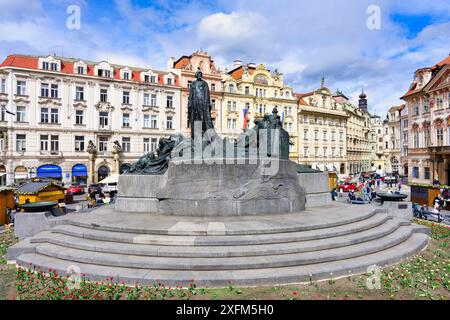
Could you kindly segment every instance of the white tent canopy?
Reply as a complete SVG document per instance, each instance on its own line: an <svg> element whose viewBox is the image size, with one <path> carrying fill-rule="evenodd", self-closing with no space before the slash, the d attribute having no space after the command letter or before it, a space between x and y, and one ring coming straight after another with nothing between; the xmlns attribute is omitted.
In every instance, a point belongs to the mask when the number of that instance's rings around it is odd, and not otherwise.
<svg viewBox="0 0 450 320"><path fill-rule="evenodd" d="M114 173L110 175L104 179L98 182L101 184L114 183L118 183L119 175L120 174Z"/></svg>

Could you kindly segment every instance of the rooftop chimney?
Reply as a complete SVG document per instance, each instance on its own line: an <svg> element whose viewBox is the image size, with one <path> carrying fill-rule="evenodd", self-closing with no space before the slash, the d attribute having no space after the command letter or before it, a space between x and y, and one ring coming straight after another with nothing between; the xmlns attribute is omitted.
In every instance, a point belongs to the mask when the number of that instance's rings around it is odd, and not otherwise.
<svg viewBox="0 0 450 320"><path fill-rule="evenodd" d="M234 59L233 66L234 69L242 66L242 61L237 59L235 61Z"/></svg>

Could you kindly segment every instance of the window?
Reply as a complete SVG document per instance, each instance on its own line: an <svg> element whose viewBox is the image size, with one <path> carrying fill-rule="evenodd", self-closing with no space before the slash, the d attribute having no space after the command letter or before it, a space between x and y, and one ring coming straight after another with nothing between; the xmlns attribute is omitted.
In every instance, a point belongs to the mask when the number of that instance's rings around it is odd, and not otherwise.
<svg viewBox="0 0 450 320"><path fill-rule="evenodd" d="M50 148L52 152L56 152L59 151L59 136L55 135L52 135L50 138Z"/></svg>
<svg viewBox="0 0 450 320"><path fill-rule="evenodd" d="M57 109L53 109L53 107L50 111L50 122L55 124L59 122L59 110Z"/></svg>
<svg viewBox="0 0 450 320"><path fill-rule="evenodd" d="M58 64L56 63L52 63L50 64L51 70L52 71L58 71Z"/></svg>
<svg viewBox="0 0 450 320"><path fill-rule="evenodd" d="M306 124L307 124L308 120L308 116L304 115L303 118L303 123Z"/></svg>
<svg viewBox="0 0 450 320"><path fill-rule="evenodd" d="M412 170L412 174L413 178L419 178L419 168L417 167L413 167Z"/></svg>
<svg viewBox="0 0 450 320"><path fill-rule="evenodd" d="M26 122L26 107L20 106L18 106L16 110L16 121L19 122Z"/></svg>
<svg viewBox="0 0 450 320"><path fill-rule="evenodd" d="M4 108L7 108L3 105L0 105L1 114L0 115L0 121L6 121L6 109Z"/></svg>
<svg viewBox="0 0 450 320"><path fill-rule="evenodd" d="M172 116L168 116L167 118L166 125L167 129L173 129L173 118Z"/></svg>
<svg viewBox="0 0 450 320"><path fill-rule="evenodd" d="M17 91L17 95L26 95L26 83L27 82L18 80L17 83L17 89L16 87Z"/></svg>
<svg viewBox="0 0 450 320"><path fill-rule="evenodd" d="M413 106L413 114L414 116L419 115L419 106L420 105L416 104L414 105Z"/></svg>
<svg viewBox="0 0 450 320"><path fill-rule="evenodd" d="M308 129L304 129L304 140L308 140Z"/></svg>
<svg viewBox="0 0 450 320"><path fill-rule="evenodd" d="M108 98L108 90L106 89L100 89L100 101L103 102L107 102Z"/></svg>
<svg viewBox="0 0 450 320"><path fill-rule="evenodd" d="M419 134L418 132L414 132L413 137L413 147L415 148L419 148Z"/></svg>
<svg viewBox="0 0 450 320"><path fill-rule="evenodd" d="M47 108L41 108L41 121L39 122L44 123L48 123L49 121L49 109Z"/></svg>
<svg viewBox="0 0 450 320"><path fill-rule="evenodd" d="M150 139L148 138L143 138L143 148L145 153L151 152L150 151Z"/></svg>
<svg viewBox="0 0 450 320"><path fill-rule="evenodd" d="M245 86L245 95L249 95L250 93L250 87L249 86Z"/></svg>
<svg viewBox="0 0 450 320"><path fill-rule="evenodd" d="M428 147L431 146L430 131L431 130L427 129L425 130L424 131L424 147Z"/></svg>
<svg viewBox="0 0 450 320"><path fill-rule="evenodd" d="M335 136L336 132L334 131L332 131L331 140L334 141L335 141Z"/></svg>
<svg viewBox="0 0 450 320"><path fill-rule="evenodd" d="M216 101L217 100L213 99L211 101L211 106L212 110L215 110L216 108Z"/></svg>
<svg viewBox="0 0 450 320"><path fill-rule="evenodd" d="M148 93L144 93L143 101L144 99L143 104L145 106L149 106L150 104L150 95Z"/></svg>
<svg viewBox="0 0 450 320"><path fill-rule="evenodd" d="M231 131L232 131L236 130L237 126L237 122L236 119L227 119L227 129Z"/></svg>
<svg viewBox="0 0 450 320"><path fill-rule="evenodd" d="M388 149L388 141L386 141L385 144L385 149Z"/></svg>
<svg viewBox="0 0 450 320"><path fill-rule="evenodd" d="M98 72L98 76L103 77L110 78L111 76L111 72L112 71L108 70L99 69Z"/></svg>
<svg viewBox="0 0 450 320"><path fill-rule="evenodd" d="M124 72L123 77L124 75L123 79L124 77L124 80L129 80L130 79L130 75L129 72Z"/></svg>
<svg viewBox="0 0 450 320"><path fill-rule="evenodd" d="M49 147L48 135L40 135L40 151L48 151Z"/></svg>
<svg viewBox="0 0 450 320"><path fill-rule="evenodd" d="M427 98L425 98L423 102L423 108L425 113L429 112L429 99Z"/></svg>
<svg viewBox="0 0 450 320"><path fill-rule="evenodd" d="M122 126L125 127L130 127L130 114L128 113L123 113L122 122Z"/></svg>
<svg viewBox="0 0 450 320"><path fill-rule="evenodd" d="M49 63L47 62L43 62L42 65L42 69L45 70L49 70Z"/></svg>
<svg viewBox="0 0 450 320"><path fill-rule="evenodd" d="M438 110L443 108L443 97L441 95L437 95L439 96L436 96L436 109Z"/></svg>
<svg viewBox="0 0 450 320"><path fill-rule="evenodd" d="M342 143L344 139L343 138L344 133L343 132L339 132L340 137L339 138L339 139Z"/></svg>
<svg viewBox="0 0 450 320"><path fill-rule="evenodd" d="M336 154L336 152L335 154L336 148L334 147L332 147L332 158L335 158Z"/></svg>
<svg viewBox="0 0 450 320"><path fill-rule="evenodd" d="M82 125L83 124L84 112L83 110L76 110L75 119L75 124L80 125Z"/></svg>
<svg viewBox="0 0 450 320"><path fill-rule="evenodd" d="M167 108L172 108L173 106L173 96L167 96L166 105Z"/></svg>
<svg viewBox="0 0 450 320"><path fill-rule="evenodd" d="M216 91L216 87L215 84L211 84L211 91Z"/></svg>
<svg viewBox="0 0 450 320"><path fill-rule="evenodd" d="M443 128L437 128L436 130L437 146L443 146Z"/></svg>
<svg viewBox="0 0 450 320"><path fill-rule="evenodd" d="M157 125L158 119L157 115L151 115L151 122L150 124L152 129L155 129L159 127Z"/></svg>
<svg viewBox="0 0 450 320"><path fill-rule="evenodd" d="M167 83L168 85L172 85L172 78L167 78Z"/></svg>
<svg viewBox="0 0 450 320"><path fill-rule="evenodd" d="M122 140L122 146L123 152L130 152L131 148L131 144L130 139L129 137L123 137Z"/></svg>
<svg viewBox="0 0 450 320"><path fill-rule="evenodd" d="M49 97L49 84L45 83L42 83L41 86L41 97Z"/></svg>
<svg viewBox="0 0 450 320"><path fill-rule="evenodd" d="M323 147L323 157L326 158L327 158L328 152L327 147Z"/></svg>
<svg viewBox="0 0 450 320"><path fill-rule="evenodd" d="M308 147L304 147L304 157L307 158L308 156Z"/></svg>
<svg viewBox="0 0 450 320"><path fill-rule="evenodd" d="M158 106L157 105L157 98L156 94L152 94L151 97L151 103L150 105L154 107Z"/></svg>
<svg viewBox="0 0 450 320"><path fill-rule="evenodd" d="M235 92L235 88L233 84L230 84L229 87L229 91L230 93L234 93Z"/></svg>
<svg viewBox="0 0 450 320"><path fill-rule="evenodd" d="M82 66L78 66L77 69L77 73L80 74L84 74L85 72L84 71L84 67Z"/></svg>
<svg viewBox="0 0 450 320"><path fill-rule="evenodd" d="M315 149L315 152L314 152L316 159L319 155L319 148L317 147L313 148Z"/></svg>
<svg viewBox="0 0 450 320"><path fill-rule="evenodd" d="M345 156L344 155L344 152L342 146L339 151L340 158L341 157Z"/></svg>
<svg viewBox="0 0 450 320"><path fill-rule="evenodd" d="M191 79L190 81L189 79L187 83L188 88L190 88L192 83Z"/></svg>
<svg viewBox="0 0 450 320"><path fill-rule="evenodd" d="M1 82L0 93L6 94L6 79L1 79Z"/></svg>
<svg viewBox="0 0 450 320"><path fill-rule="evenodd" d="M16 137L16 151L26 151L26 135L24 134L17 134Z"/></svg>
<svg viewBox="0 0 450 320"><path fill-rule="evenodd" d="M150 116L148 115L144 115L143 122L143 127L145 128L149 128L150 126Z"/></svg>
<svg viewBox="0 0 450 320"><path fill-rule="evenodd" d="M428 167L424 167L424 179L430 179L430 168Z"/></svg>
<svg viewBox="0 0 450 320"><path fill-rule="evenodd" d="M156 83L156 76L151 76L150 79L151 84L152 83Z"/></svg>
<svg viewBox="0 0 450 320"><path fill-rule="evenodd" d="M84 136L75 136L75 151L80 152L84 151L85 146L84 141Z"/></svg>
<svg viewBox="0 0 450 320"><path fill-rule="evenodd" d="M58 98L58 85L56 84L52 84L51 87L51 97L54 98Z"/></svg>
<svg viewBox="0 0 450 320"><path fill-rule="evenodd" d="M100 127L103 128L108 127L109 113L107 112L100 112L99 115L99 119Z"/></svg>
<svg viewBox="0 0 450 320"><path fill-rule="evenodd" d="M101 152L105 152L107 151L108 141L108 137L99 137L99 151Z"/></svg>
<svg viewBox="0 0 450 320"><path fill-rule="evenodd" d="M84 101L84 87L77 86L76 89L76 100L79 101Z"/></svg>
<svg viewBox="0 0 450 320"><path fill-rule="evenodd" d="M125 104L129 104L130 102L130 95L129 91L123 91L123 96L122 103Z"/></svg>
<svg viewBox="0 0 450 320"><path fill-rule="evenodd" d="M144 75L144 82L149 83L150 81L150 76L148 75Z"/></svg>
<svg viewBox="0 0 450 320"><path fill-rule="evenodd" d="M323 140L326 141L327 139L327 131L324 130L323 133Z"/></svg>
<svg viewBox="0 0 450 320"><path fill-rule="evenodd" d="M150 148L151 146L151 151L156 151L157 147L157 139L155 138L151 138L151 143Z"/></svg>
<svg viewBox="0 0 450 320"><path fill-rule="evenodd" d="M318 140L319 131L317 130L315 130L314 139L317 140Z"/></svg>

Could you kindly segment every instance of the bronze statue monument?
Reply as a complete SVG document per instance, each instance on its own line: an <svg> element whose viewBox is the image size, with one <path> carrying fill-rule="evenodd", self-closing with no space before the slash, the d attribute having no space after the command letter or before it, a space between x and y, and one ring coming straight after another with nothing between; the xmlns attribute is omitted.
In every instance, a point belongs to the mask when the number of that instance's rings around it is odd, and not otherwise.
<svg viewBox="0 0 450 320"><path fill-rule="evenodd" d="M208 83L202 79L203 73L199 70L195 73L196 80L192 82L190 88L189 92L188 105L188 125L191 130L191 138L194 138L194 123L198 121L202 123L202 134L209 129L214 129L211 117L211 109L210 94L209 90Z"/></svg>

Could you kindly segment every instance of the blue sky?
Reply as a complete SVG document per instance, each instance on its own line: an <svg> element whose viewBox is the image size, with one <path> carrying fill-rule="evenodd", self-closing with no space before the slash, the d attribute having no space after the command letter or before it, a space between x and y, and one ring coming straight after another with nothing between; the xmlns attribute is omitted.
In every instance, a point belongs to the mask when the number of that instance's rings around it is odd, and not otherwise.
<svg viewBox="0 0 450 320"><path fill-rule="evenodd" d="M431 1L413 0L408 1L396 0L344 0L340 1L272 0L156 0L152 1L136 0L115 0L109 1L77 0L0 0L0 54L3 58L12 53L39 54L53 53L93 60L106 60L117 63L165 70L167 58L171 56L176 58L200 49L209 51L219 68L231 67L234 59L239 59L246 63L262 63L271 69L277 69L284 73L286 83L292 85L297 92L310 91L318 87L322 76L326 78L326 85L334 91L339 88L356 103L359 92L363 89L368 94L369 110L381 115L391 106L402 102L399 98L408 88L415 69L433 64L445 58L450 52L450 0L435 0ZM77 30L66 29L67 7L76 3L81 8L81 28ZM371 4L380 7L381 26L379 30L369 30L366 23L369 16L366 10Z"/></svg>

